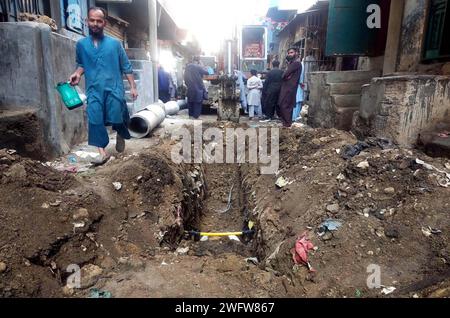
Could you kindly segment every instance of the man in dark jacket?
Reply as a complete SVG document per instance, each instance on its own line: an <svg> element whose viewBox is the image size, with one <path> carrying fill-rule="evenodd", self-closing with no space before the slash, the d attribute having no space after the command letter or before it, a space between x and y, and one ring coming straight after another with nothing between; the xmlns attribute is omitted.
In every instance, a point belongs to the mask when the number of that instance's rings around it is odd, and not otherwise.
<svg viewBox="0 0 450 318"><path fill-rule="evenodd" d="M200 65L200 57L194 57L193 62L187 65L185 70L184 79L187 89L188 106L189 112L189 117L193 117L194 119L198 119L201 114L203 100L206 95L206 90L203 81L203 76L209 74L207 70Z"/></svg>
<svg viewBox="0 0 450 318"><path fill-rule="evenodd" d="M278 107L278 102L282 83L282 79L283 71L279 69L280 62L275 60L272 64L273 68L267 75L267 77L264 83L263 90L264 101L263 103L264 107L263 108L264 114L266 118L272 120L274 116L275 111Z"/></svg>
<svg viewBox="0 0 450 318"><path fill-rule="evenodd" d="M292 123L292 117L293 109L296 104L296 97L299 80L301 74L302 68L301 62L298 59L299 54L297 48L291 48L288 50L287 63L287 68L282 77L282 84L279 99L279 115L282 121L284 127L291 127Z"/></svg>

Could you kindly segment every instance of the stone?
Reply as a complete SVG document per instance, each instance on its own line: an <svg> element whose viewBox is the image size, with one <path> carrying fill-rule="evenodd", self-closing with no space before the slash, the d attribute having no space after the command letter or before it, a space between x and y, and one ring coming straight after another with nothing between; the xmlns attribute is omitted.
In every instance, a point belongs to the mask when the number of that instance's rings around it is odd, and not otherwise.
<svg viewBox="0 0 450 318"><path fill-rule="evenodd" d="M333 238L333 234L329 231L328 231L320 238L324 241L328 241L332 239Z"/></svg>
<svg viewBox="0 0 450 318"><path fill-rule="evenodd" d="M333 205L328 205L326 209L327 209L327 211L332 213L336 213L338 212L340 207L339 208L339 204L331 204Z"/></svg>
<svg viewBox="0 0 450 318"><path fill-rule="evenodd" d="M184 248L182 247L178 247L175 253L177 255L187 255L190 249L188 248L190 247L186 247Z"/></svg>
<svg viewBox="0 0 450 318"><path fill-rule="evenodd" d="M384 232L385 236L389 238L393 238L398 239L400 236L399 232L397 228L393 226L389 226L387 227L386 227Z"/></svg>
<svg viewBox="0 0 450 318"><path fill-rule="evenodd" d="M389 188L385 188L384 191L385 194L395 194L395 189L392 187L387 187Z"/></svg>
<svg viewBox="0 0 450 318"><path fill-rule="evenodd" d="M74 289L69 287L69 285L68 287L67 285L62 288L62 293L66 296L73 296L74 294Z"/></svg>
<svg viewBox="0 0 450 318"><path fill-rule="evenodd" d="M59 205L63 202L59 200L55 200L57 201L50 203L50 206L55 207L61 206Z"/></svg>
<svg viewBox="0 0 450 318"><path fill-rule="evenodd" d="M49 204L45 202L45 204L44 202L41 206L41 208L45 209L49 209L50 207L50 205Z"/></svg>
<svg viewBox="0 0 450 318"><path fill-rule="evenodd" d="M73 218L74 220L87 219L89 218L89 214L88 210L84 208L80 208L73 214Z"/></svg>
<svg viewBox="0 0 450 318"><path fill-rule="evenodd" d="M217 267L217 271L222 273L229 272L238 272L245 268L244 264L240 258L239 258L235 255L230 255L220 263Z"/></svg>
<svg viewBox="0 0 450 318"><path fill-rule="evenodd" d="M358 168L363 169L368 169L370 166L368 162L369 161L364 161L360 162L357 166Z"/></svg>
<svg viewBox="0 0 450 318"><path fill-rule="evenodd" d="M26 179L27 175L27 173L24 166L20 164L15 164L9 168L4 174L5 176L15 180L16 181L22 181Z"/></svg>
<svg viewBox="0 0 450 318"><path fill-rule="evenodd" d="M0 262L0 274L5 272L7 268L7 266L4 262Z"/></svg>
<svg viewBox="0 0 450 318"><path fill-rule="evenodd" d="M103 273L103 269L98 266L91 264L89 264L84 266L81 270L81 289L86 289L91 287L95 285L100 278Z"/></svg>
<svg viewBox="0 0 450 318"><path fill-rule="evenodd" d="M142 260L135 256L130 256L132 257L121 257L119 260L119 264L127 266L129 268L136 270L144 269L145 268L145 264Z"/></svg>
<svg viewBox="0 0 450 318"><path fill-rule="evenodd" d="M442 75L450 75L450 63L445 63L447 64L444 64L441 70L442 71Z"/></svg>
<svg viewBox="0 0 450 318"><path fill-rule="evenodd" d="M102 268L109 269L113 269L115 267L116 263L112 257L108 256L104 258L101 263Z"/></svg>

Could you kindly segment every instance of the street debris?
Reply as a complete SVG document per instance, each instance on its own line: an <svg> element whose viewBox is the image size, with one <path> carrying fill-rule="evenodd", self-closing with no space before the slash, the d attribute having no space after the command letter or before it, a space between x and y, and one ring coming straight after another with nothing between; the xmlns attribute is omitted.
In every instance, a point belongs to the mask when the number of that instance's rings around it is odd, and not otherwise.
<svg viewBox="0 0 450 318"><path fill-rule="evenodd" d="M282 176L278 178L276 182L276 186L281 189L282 188L286 187L286 186L291 184L294 183L294 180L290 181Z"/></svg>
<svg viewBox="0 0 450 318"><path fill-rule="evenodd" d="M417 164L421 165L428 170L437 172L443 175L439 178L438 179L438 184L441 186L446 188L450 186L450 173L448 173L439 169L434 166L423 161L417 158L415 161Z"/></svg>
<svg viewBox="0 0 450 318"><path fill-rule="evenodd" d="M227 237L231 240L240 242L240 239L235 235L230 235Z"/></svg>
<svg viewBox="0 0 450 318"><path fill-rule="evenodd" d="M432 235L437 235L442 233L442 231L437 229L434 229L429 226L427 227L422 227L422 232L426 237L430 237Z"/></svg>
<svg viewBox="0 0 450 318"><path fill-rule="evenodd" d="M90 290L90 298L112 298L112 293L108 291L103 291L95 288Z"/></svg>
<svg viewBox="0 0 450 318"><path fill-rule="evenodd" d="M331 213L335 213L334 214L338 212L340 207L339 208L339 204L331 204L333 205L328 205L326 208L327 211Z"/></svg>
<svg viewBox="0 0 450 318"><path fill-rule="evenodd" d="M325 235L328 231L337 231L342 225L341 221L332 219L328 219L322 223L319 227L319 230L318 235L321 236Z"/></svg>
<svg viewBox="0 0 450 318"><path fill-rule="evenodd" d="M228 195L227 206L224 210L219 210L218 212L219 214L223 214L226 213L232 209L232 193L235 185L234 182L233 183L230 190Z"/></svg>
<svg viewBox="0 0 450 318"><path fill-rule="evenodd" d="M50 208L50 204L46 203L44 203L40 206L44 209L49 209Z"/></svg>
<svg viewBox="0 0 450 318"><path fill-rule="evenodd" d="M76 164L78 161L76 157L74 156L70 156L66 159L68 159L69 163L74 164Z"/></svg>
<svg viewBox="0 0 450 318"><path fill-rule="evenodd" d="M370 165L368 161L364 161L360 162L357 166L358 168L363 169L367 169L371 166Z"/></svg>
<svg viewBox="0 0 450 318"><path fill-rule="evenodd" d="M90 158L94 159L98 157L101 154L97 153L84 151L78 151L74 153L76 154L75 155L83 159L87 159Z"/></svg>
<svg viewBox="0 0 450 318"><path fill-rule="evenodd" d="M2 262L0 262L0 274L5 272L7 268L7 267L6 263Z"/></svg>
<svg viewBox="0 0 450 318"><path fill-rule="evenodd" d="M116 191L120 191L122 188L122 183L118 182L114 182L113 185Z"/></svg>
<svg viewBox="0 0 450 318"><path fill-rule="evenodd" d="M394 292L397 289L394 287L384 287L381 292L384 295L388 295Z"/></svg>
<svg viewBox="0 0 450 318"><path fill-rule="evenodd" d="M251 258L247 258L244 260L248 263L251 263L255 265L258 265L259 262L257 258L255 257L249 257Z"/></svg>
<svg viewBox="0 0 450 318"><path fill-rule="evenodd" d="M287 184L288 186L288 183L284 177L279 177L276 182L276 186L279 188L282 188L286 186Z"/></svg>
<svg viewBox="0 0 450 318"><path fill-rule="evenodd" d="M74 231L75 233L75 229L80 228L84 228L85 226L85 222L81 221L80 222L76 222L72 223L73 225Z"/></svg>
<svg viewBox="0 0 450 318"><path fill-rule="evenodd" d="M314 247L313 243L309 240L307 236L307 232L304 233L304 234L298 237L294 247L291 251L293 258L295 264L298 265L302 264L307 266L309 271L313 272L315 271L310 264L308 260L308 253L309 251L314 249Z"/></svg>
<svg viewBox="0 0 450 318"><path fill-rule="evenodd" d="M390 194L395 194L395 189L393 187L389 187L384 189L384 193L387 194L392 195Z"/></svg>
<svg viewBox="0 0 450 318"><path fill-rule="evenodd" d="M61 205L60 204L63 202L61 200L57 200L54 202L49 203L49 205L53 207L57 207Z"/></svg>
<svg viewBox="0 0 450 318"><path fill-rule="evenodd" d="M186 255L189 251L190 250L189 247L179 247L178 249L177 247L175 254L178 255Z"/></svg>
<svg viewBox="0 0 450 318"><path fill-rule="evenodd" d="M341 157L346 160L350 159L358 155L364 150L370 147L366 142L361 142L361 141L354 145L349 145L345 146L343 150L341 151L342 153Z"/></svg>

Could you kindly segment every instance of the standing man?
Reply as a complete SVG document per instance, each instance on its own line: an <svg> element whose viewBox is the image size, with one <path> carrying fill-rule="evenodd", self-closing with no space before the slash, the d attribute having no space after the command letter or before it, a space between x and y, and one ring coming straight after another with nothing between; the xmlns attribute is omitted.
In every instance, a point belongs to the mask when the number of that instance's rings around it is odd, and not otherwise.
<svg viewBox="0 0 450 318"><path fill-rule="evenodd" d="M302 69L301 63L298 59L298 52L297 48L289 48L287 58L287 68L282 77L282 84L279 99L279 115L282 121L284 127L290 128L292 124L293 109L296 104L296 97L298 84Z"/></svg>
<svg viewBox="0 0 450 318"><path fill-rule="evenodd" d="M171 83L170 74L164 70L164 69L160 64L158 67L158 94L159 98L163 103L167 103L171 100L170 93L170 89Z"/></svg>
<svg viewBox="0 0 450 318"><path fill-rule="evenodd" d="M187 65L185 71L184 77L185 83L187 87L187 92L189 115L190 118L198 119L201 114L203 100L206 95L206 90L203 81L203 76L209 74L207 70L200 65L200 57L197 56L193 58L193 62Z"/></svg>
<svg viewBox="0 0 450 318"><path fill-rule="evenodd" d="M109 161L110 155L106 153L105 149L109 143L109 138L106 126L111 126L117 133L116 150L121 153L125 150L125 139L131 139L128 129L129 114L124 95L123 74L125 74L130 84L130 92L134 101L138 96L134 79L132 67L122 46L119 41L105 35L103 31L106 24L107 13L103 8L94 7L89 9L87 23L89 27L90 36L80 40L76 43L76 54L77 70L70 77L70 82L73 86L78 85L83 74L85 75L88 106L87 111L89 125L88 136L88 144L99 148L100 158L91 162L95 165L101 165Z"/></svg>
<svg viewBox="0 0 450 318"><path fill-rule="evenodd" d="M273 68L267 75L267 77L264 83L263 91L264 101L264 113L267 119L272 120L274 117L275 111L278 107L278 103L282 82L283 71L279 69L280 62L274 60L272 64Z"/></svg>
<svg viewBox="0 0 450 318"><path fill-rule="evenodd" d="M296 99L296 104L294 108L293 113L292 119L295 123L295 121L299 121L301 119L300 115L304 101L305 89L305 84L304 86L305 78L305 69L304 62L302 62L302 69L297 90Z"/></svg>
<svg viewBox="0 0 450 318"><path fill-rule="evenodd" d="M257 71L252 68L251 73L252 76L248 79L247 83L248 93L247 100L249 111L249 118L251 121L254 117L255 113L257 118L262 118L261 99L261 91L263 87L263 84L261 80L257 75Z"/></svg>

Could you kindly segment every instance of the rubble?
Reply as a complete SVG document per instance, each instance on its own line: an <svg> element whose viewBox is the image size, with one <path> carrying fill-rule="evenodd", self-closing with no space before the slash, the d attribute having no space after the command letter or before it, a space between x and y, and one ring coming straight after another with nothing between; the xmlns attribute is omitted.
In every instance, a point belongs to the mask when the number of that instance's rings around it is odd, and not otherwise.
<svg viewBox="0 0 450 318"><path fill-rule="evenodd" d="M2 262L0 262L0 274L5 272L7 268L7 267L6 263Z"/></svg>

